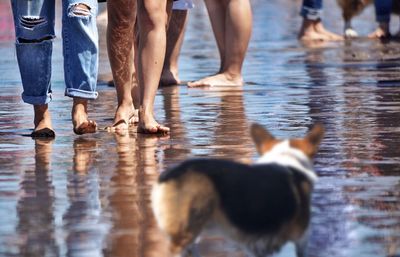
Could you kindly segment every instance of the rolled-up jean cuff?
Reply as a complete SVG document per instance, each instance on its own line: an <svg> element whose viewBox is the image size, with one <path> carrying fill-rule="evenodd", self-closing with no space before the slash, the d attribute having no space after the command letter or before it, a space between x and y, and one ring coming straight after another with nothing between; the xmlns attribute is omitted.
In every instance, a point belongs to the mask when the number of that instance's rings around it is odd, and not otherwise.
<svg viewBox="0 0 400 257"><path fill-rule="evenodd" d="M42 96L28 96L23 93L22 94L22 100L26 103L34 105L39 105L48 104L52 99L51 93L46 94L48 95Z"/></svg>
<svg viewBox="0 0 400 257"><path fill-rule="evenodd" d="M303 6L300 13L301 16L309 20L313 20L315 21L321 19L322 14L322 10L320 9L316 9L305 7Z"/></svg>
<svg viewBox="0 0 400 257"><path fill-rule="evenodd" d="M376 17L376 21L380 23L387 22L385 23L389 23L390 21L390 14L388 15L377 15Z"/></svg>
<svg viewBox="0 0 400 257"><path fill-rule="evenodd" d="M96 99L98 96L98 92L86 91L77 89L67 88L66 88L65 92L65 96L72 97L77 97L85 99Z"/></svg>

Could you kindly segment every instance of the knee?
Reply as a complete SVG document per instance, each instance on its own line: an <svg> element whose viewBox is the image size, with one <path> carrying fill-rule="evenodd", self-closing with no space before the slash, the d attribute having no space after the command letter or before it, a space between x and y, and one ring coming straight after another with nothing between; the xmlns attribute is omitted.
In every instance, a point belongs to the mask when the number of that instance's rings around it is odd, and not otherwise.
<svg viewBox="0 0 400 257"><path fill-rule="evenodd" d="M157 3L149 3L153 1L144 1L143 5L141 6L140 7L138 14L139 25L140 29L146 31L153 30L166 29L167 25L167 14L164 8Z"/></svg>
<svg viewBox="0 0 400 257"><path fill-rule="evenodd" d="M76 4L71 4L68 8L68 17L73 18L81 18L88 19L93 16L92 10L93 8L87 4L85 3L74 3Z"/></svg>
<svg viewBox="0 0 400 257"><path fill-rule="evenodd" d="M17 30L16 33L17 43L38 43L52 39L56 36L50 33L51 29L51 23L46 17L42 16L31 16L25 15L27 16L21 16L18 21L20 30Z"/></svg>

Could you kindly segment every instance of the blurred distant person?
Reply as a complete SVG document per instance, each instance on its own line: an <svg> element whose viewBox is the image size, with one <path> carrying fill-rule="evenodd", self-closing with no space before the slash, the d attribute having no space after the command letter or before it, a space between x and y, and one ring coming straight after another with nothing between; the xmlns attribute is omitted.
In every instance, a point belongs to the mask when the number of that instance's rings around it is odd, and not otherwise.
<svg viewBox="0 0 400 257"><path fill-rule="evenodd" d="M390 18L392 10L392 4L393 4L392 0L376 0L374 1L376 20L378 24L378 28L375 31L368 35L369 38L382 38L389 37L390 35L389 26L390 22Z"/></svg>
<svg viewBox="0 0 400 257"><path fill-rule="evenodd" d="M310 40L328 41L339 40L343 40L343 37L337 34L331 32L325 29L323 25L321 20L322 8L322 0L303 0L303 4L300 13L303 19L299 34L298 36L299 40L307 41Z"/></svg>

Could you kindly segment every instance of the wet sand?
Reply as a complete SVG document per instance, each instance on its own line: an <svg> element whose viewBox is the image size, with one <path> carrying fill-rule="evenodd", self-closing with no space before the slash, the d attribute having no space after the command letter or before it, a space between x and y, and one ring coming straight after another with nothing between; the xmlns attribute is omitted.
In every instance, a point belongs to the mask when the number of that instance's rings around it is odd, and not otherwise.
<svg viewBox="0 0 400 257"><path fill-rule="evenodd" d="M325 124L327 132L315 162L316 171L320 177L313 197L310 257L354 257L400 256L400 43L396 41L384 41L361 39L346 42L301 44L295 38L301 20L298 16L299 1L287 0L262 1L253 0L254 30L243 73L246 84L243 88L188 88L184 85L159 89L156 99L156 114L159 121L171 126L171 135L160 137L137 134L134 127L123 136L101 130L96 134L77 136L73 134L70 118L71 99L63 96L64 89L60 38L55 40L53 63L53 101L50 106L57 136L55 140L33 140L29 137L33 124L31 107L22 103L20 95L22 91L13 42L9 34L1 34L0 55L0 256L112 256L153 257L168 256L164 237L157 229L150 207L150 190L161 171L191 157L211 157L232 159L252 163L257 157L247 129L252 122L260 122L280 138L302 136L315 121ZM180 74L183 81L194 80L218 70L218 54L202 1L197 6L191 13L180 63ZM111 124L116 104L116 96L114 88L99 84L99 98L91 103L89 112L102 129ZM204 237L200 245L202 256L212 257L233 256L246 256L235 246L220 237ZM326 26L339 34L343 26L338 8L333 1L326 1ZM354 21L355 28L364 36L374 29L373 10L369 9ZM107 58L102 51L101 74L109 72ZM279 256L292 256L290 247L284 249ZM394 19L393 29L397 28L398 20Z"/></svg>

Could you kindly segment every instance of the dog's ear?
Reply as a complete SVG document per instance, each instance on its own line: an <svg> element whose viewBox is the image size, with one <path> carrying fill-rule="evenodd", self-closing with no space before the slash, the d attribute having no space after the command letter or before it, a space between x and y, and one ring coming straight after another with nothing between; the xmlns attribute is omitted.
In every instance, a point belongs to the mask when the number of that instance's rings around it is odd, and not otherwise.
<svg viewBox="0 0 400 257"><path fill-rule="evenodd" d="M317 152L319 145L323 138L324 132L324 128L322 124L317 123L311 128L305 137L306 138L300 139L294 139L290 140L290 144L291 146L300 150L310 158L313 158Z"/></svg>
<svg viewBox="0 0 400 257"><path fill-rule="evenodd" d="M316 123L310 130L306 136L305 139L315 147L318 148L319 145L323 138L324 134L324 126L320 123Z"/></svg>
<svg viewBox="0 0 400 257"><path fill-rule="evenodd" d="M258 153L261 155L270 149L277 141L272 134L271 134L262 126L259 124L255 123L251 125L251 135L254 142L256 146Z"/></svg>

